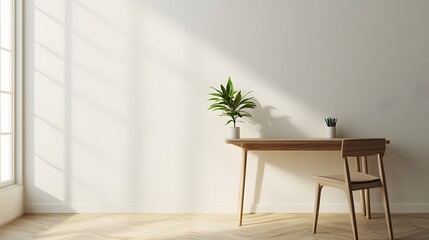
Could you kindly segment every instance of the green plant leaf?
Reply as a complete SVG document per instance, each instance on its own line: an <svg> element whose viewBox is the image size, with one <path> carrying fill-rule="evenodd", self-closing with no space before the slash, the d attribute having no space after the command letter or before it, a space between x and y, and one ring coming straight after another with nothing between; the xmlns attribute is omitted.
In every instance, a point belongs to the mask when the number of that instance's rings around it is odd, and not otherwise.
<svg viewBox="0 0 429 240"><path fill-rule="evenodd" d="M237 110L246 109L252 109L256 108L256 105L253 103L248 103L241 105L241 107Z"/></svg>
<svg viewBox="0 0 429 240"><path fill-rule="evenodd" d="M223 95L218 93L209 93L209 95L214 96L221 98L223 98Z"/></svg>
<svg viewBox="0 0 429 240"><path fill-rule="evenodd" d="M241 115L245 117L252 117L251 114L250 114L247 112L241 112Z"/></svg>
<svg viewBox="0 0 429 240"><path fill-rule="evenodd" d="M212 104L208 109L209 110L214 110L212 111L217 110L228 111L228 108L223 105L216 103Z"/></svg>
<svg viewBox="0 0 429 240"><path fill-rule="evenodd" d="M211 86L209 87L211 88L217 92L217 93L222 94L222 92L218 89L215 88Z"/></svg>
<svg viewBox="0 0 429 240"><path fill-rule="evenodd" d="M226 90L224 86L222 84L221 87L222 96L224 96L228 95Z"/></svg>
<svg viewBox="0 0 429 240"><path fill-rule="evenodd" d="M241 105L242 104L251 103L255 105L255 106L257 105L253 102L254 98L253 97L245 98L243 97L239 104Z"/></svg>
<svg viewBox="0 0 429 240"><path fill-rule="evenodd" d="M228 95L233 96L235 93L233 83L230 76L229 76L227 84Z"/></svg>
<svg viewBox="0 0 429 240"><path fill-rule="evenodd" d="M234 121L231 119L227 121L225 125L227 125L232 122Z"/></svg>
<svg viewBox="0 0 429 240"><path fill-rule="evenodd" d="M209 101L219 102L224 101L222 99L218 98L211 98L206 101Z"/></svg>
<svg viewBox="0 0 429 240"><path fill-rule="evenodd" d="M234 109L237 109L235 108L239 107L241 100L242 96L241 95L241 91L240 91L236 94L235 99L233 105L234 105Z"/></svg>

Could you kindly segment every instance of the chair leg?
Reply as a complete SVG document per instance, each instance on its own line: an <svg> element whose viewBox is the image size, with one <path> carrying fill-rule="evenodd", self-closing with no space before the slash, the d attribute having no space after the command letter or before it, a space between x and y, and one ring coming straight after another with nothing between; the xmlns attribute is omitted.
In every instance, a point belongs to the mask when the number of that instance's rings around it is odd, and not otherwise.
<svg viewBox="0 0 429 240"><path fill-rule="evenodd" d="M385 215L387 226L388 231L389 239L394 239L393 234L392 224L390 210L388 196L386 187L383 184L382 191L382 195L384 206Z"/></svg>
<svg viewBox="0 0 429 240"><path fill-rule="evenodd" d="M320 205L320 201L321 191L323 187L324 186L319 183L318 182L316 186L315 199L314 217L313 228L313 233L316 233L318 218Z"/></svg>
<svg viewBox="0 0 429 240"><path fill-rule="evenodd" d="M365 199L365 209L366 213L365 214L367 219L371 219L371 215L370 200L370 193L369 189L365 189L363 190ZM363 173L368 174L368 165L367 158L368 157L364 156L362 158L362 167Z"/></svg>
<svg viewBox="0 0 429 240"><path fill-rule="evenodd" d="M365 189L364 192L365 198L365 202L366 208L365 206L366 212L366 217L367 219L371 219L371 215L370 198L370 191L369 189Z"/></svg>
<svg viewBox="0 0 429 240"><path fill-rule="evenodd" d="M378 163L379 173L382 183L382 195L384 206L385 215L387 224L389 238L391 239L395 238L393 236L393 232L391 219L389 203L387 189L385 176L384 171L384 167L382 162L382 158L379 154L378 159Z"/></svg>
<svg viewBox="0 0 429 240"><path fill-rule="evenodd" d="M354 237L354 240L358 240L358 233L356 219L354 206L353 193L351 190L347 189L346 192L349 204L350 217L351 221L352 228Z"/></svg>
<svg viewBox="0 0 429 240"><path fill-rule="evenodd" d="M364 190L360 190L361 202L362 215L365 216L366 214L366 210L365 195ZM361 163L361 159L360 157L356 157L356 171L358 172L362 172ZM362 163L363 165L363 162Z"/></svg>
<svg viewBox="0 0 429 240"><path fill-rule="evenodd" d="M366 214L366 208L365 195L364 190L360 190L361 202L362 211L362 215L365 216Z"/></svg>

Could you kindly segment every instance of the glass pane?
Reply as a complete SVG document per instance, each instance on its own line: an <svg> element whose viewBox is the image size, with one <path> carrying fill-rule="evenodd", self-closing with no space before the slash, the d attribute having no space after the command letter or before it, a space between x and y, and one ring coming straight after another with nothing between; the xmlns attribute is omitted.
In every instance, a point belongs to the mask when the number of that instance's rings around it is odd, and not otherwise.
<svg viewBox="0 0 429 240"><path fill-rule="evenodd" d="M0 37L1 47L11 50L12 48L12 0L0 0L0 10L1 10L0 14L1 18L0 33Z"/></svg>
<svg viewBox="0 0 429 240"><path fill-rule="evenodd" d="M1 93L0 100L0 132L3 133L11 133L12 131L12 99L11 94L5 93Z"/></svg>
<svg viewBox="0 0 429 240"><path fill-rule="evenodd" d="M1 50L0 55L1 56L0 61L0 77L1 77L0 81L1 85L0 87L2 91L11 91L12 89L12 56L11 52L3 50Z"/></svg>
<svg viewBox="0 0 429 240"><path fill-rule="evenodd" d="M1 159L0 164L1 162L0 171L1 169L0 176L0 182L8 181L13 179L13 168L12 143L12 139L11 135L1 135L0 142L0 157Z"/></svg>

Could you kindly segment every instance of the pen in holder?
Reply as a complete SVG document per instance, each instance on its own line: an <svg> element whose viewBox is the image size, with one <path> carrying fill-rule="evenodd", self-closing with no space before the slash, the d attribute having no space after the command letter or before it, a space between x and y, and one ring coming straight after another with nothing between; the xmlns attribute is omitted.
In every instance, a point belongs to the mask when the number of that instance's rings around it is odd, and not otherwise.
<svg viewBox="0 0 429 240"><path fill-rule="evenodd" d="M327 126L327 138L336 138L336 128L337 118L330 117L326 117L328 118L325 118L325 122Z"/></svg>

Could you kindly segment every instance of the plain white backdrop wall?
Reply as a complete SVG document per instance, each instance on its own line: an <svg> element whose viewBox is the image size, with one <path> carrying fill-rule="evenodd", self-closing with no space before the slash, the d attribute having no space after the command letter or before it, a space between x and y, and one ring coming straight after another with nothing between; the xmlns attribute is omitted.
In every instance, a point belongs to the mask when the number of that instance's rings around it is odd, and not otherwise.
<svg viewBox="0 0 429 240"><path fill-rule="evenodd" d="M423 190L429 178L429 150L427 144L429 113L429 1L214 1L172 0L168 1L80 0L27 0L25 7L25 137L25 208L27 212L234 212L237 206L240 149L223 143L228 129L223 124L227 120L207 111L209 86L220 86L231 76L237 88L252 92L259 106L251 113L255 116L242 125L242 137L291 138L325 137L324 116L338 116L338 135L342 137L387 137L393 142L387 148L386 169L392 212L429 212L429 192ZM311 175L341 172L339 153L302 152L250 153L245 201L247 210L279 212L312 212L315 186ZM347 212L345 197L342 192L326 189L322 198L322 212ZM373 202L380 203L378 191L373 191Z"/></svg>

